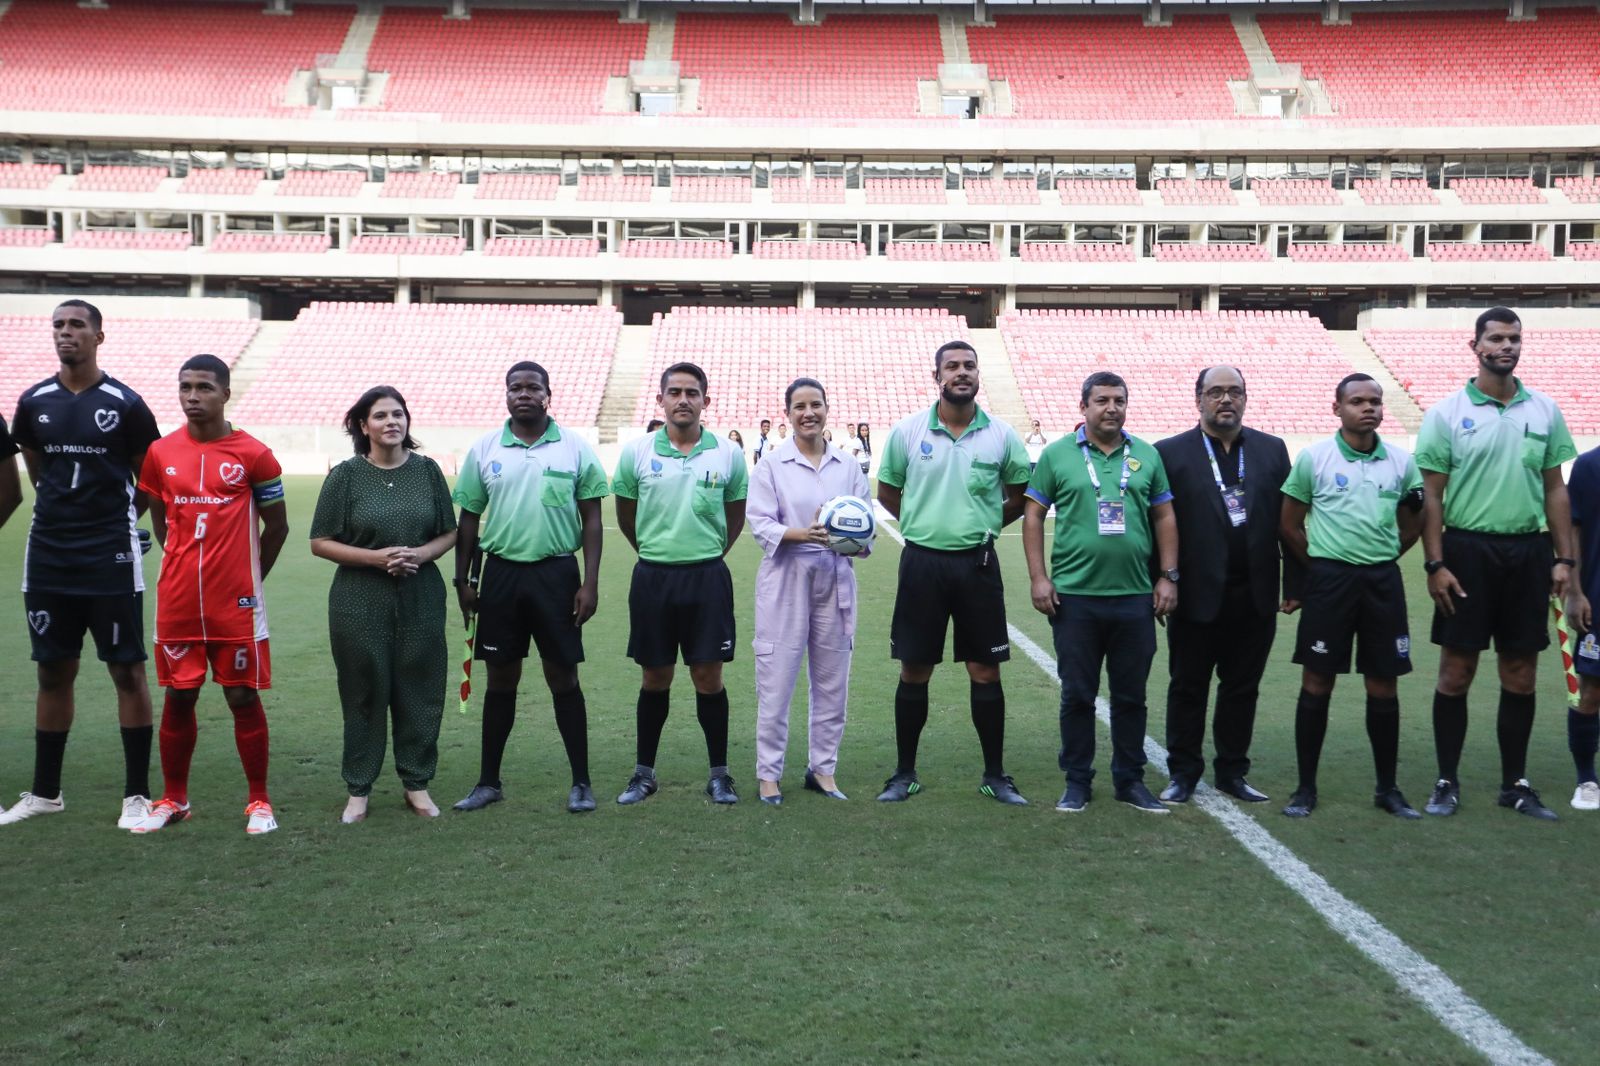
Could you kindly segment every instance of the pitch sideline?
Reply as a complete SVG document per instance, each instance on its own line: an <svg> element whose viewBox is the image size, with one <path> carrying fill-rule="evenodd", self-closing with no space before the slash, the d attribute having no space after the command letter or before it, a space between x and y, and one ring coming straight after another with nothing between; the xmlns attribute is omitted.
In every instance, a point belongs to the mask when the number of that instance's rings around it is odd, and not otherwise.
<svg viewBox="0 0 1600 1066"><path fill-rule="evenodd" d="M1216 820L1275 877L1308 904L1339 935L1387 973L1403 991L1417 1001L1447 1029L1492 1063L1519 1066L1554 1066L1549 1059L1524 1043L1515 1033L1473 999L1443 971L1385 927L1374 916L1339 891L1263 827L1202 781L1197 787L1191 802ZM1054 681L1057 677L1052 657L1014 624L1008 623L1009 640ZM1163 775L1167 773L1167 749L1147 735L1144 742L1149 762ZM874 500L874 510L881 527L903 548L905 542L892 516ZM1109 727L1109 704L1102 698L1096 700L1097 717Z"/></svg>

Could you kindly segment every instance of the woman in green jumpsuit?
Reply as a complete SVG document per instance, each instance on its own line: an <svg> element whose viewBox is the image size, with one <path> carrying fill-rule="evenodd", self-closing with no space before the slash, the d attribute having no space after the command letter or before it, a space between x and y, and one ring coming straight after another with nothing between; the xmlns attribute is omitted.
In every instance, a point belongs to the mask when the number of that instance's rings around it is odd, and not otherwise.
<svg viewBox="0 0 1600 1066"><path fill-rule="evenodd" d="M390 716L392 712L396 772L402 780L407 806L421 816L436 817L440 812L426 791L437 764L437 740L443 712L447 666L445 584L434 561L454 546L456 526L449 489L436 462L416 452L405 401L393 387L381 386L366 391L345 416L345 428L354 442L355 457L333 466L321 489L310 533L312 553L339 564L329 592L329 637L344 720L343 776L351 796L341 821L352 824L366 818L369 794L383 764Z"/></svg>

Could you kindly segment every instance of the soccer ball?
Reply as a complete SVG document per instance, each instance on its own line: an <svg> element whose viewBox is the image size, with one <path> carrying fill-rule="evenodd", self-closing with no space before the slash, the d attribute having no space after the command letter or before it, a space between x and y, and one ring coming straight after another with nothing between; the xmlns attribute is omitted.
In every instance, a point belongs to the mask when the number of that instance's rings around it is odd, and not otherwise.
<svg viewBox="0 0 1600 1066"><path fill-rule="evenodd" d="M849 556L861 554L872 546L876 531L876 521L871 505L859 497L843 495L828 500L822 507L818 520L826 529L830 548L838 554Z"/></svg>

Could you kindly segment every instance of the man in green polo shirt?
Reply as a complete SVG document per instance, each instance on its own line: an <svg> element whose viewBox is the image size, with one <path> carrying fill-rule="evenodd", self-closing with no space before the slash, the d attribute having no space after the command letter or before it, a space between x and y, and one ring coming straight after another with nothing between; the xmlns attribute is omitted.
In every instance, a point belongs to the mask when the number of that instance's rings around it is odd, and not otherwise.
<svg viewBox="0 0 1600 1066"><path fill-rule="evenodd" d="M1397 560L1416 541L1421 531L1422 478L1410 454L1378 438L1377 430L1383 419L1383 388L1368 375L1357 373L1345 377L1336 388L1333 411L1342 424L1336 435L1301 451L1284 486L1280 531L1284 544L1305 567L1301 618L1293 661L1304 668L1294 722L1300 781L1283 813L1291 817L1308 817L1317 806L1317 773L1336 675L1350 671L1352 644L1359 637L1356 665L1366 685L1366 725L1376 770L1375 807L1401 818L1420 819L1396 786L1399 733L1398 677L1412 670L1405 592Z"/></svg>
<svg viewBox="0 0 1600 1066"><path fill-rule="evenodd" d="M1433 711L1439 773L1426 812L1448 817L1460 806L1458 768L1467 728L1467 697L1482 651L1495 645L1500 685L1497 730L1503 769L1498 804L1534 818L1555 820L1526 779L1526 758L1535 710L1537 654L1548 646L1549 598L1565 598L1576 551L1561 464L1576 457L1576 448L1559 408L1549 396L1527 388L1513 375L1521 355L1521 319L1510 308L1494 307L1477 317L1472 345L1479 371L1464 389L1445 398L1427 412L1417 443L1417 462L1423 473L1426 497L1423 537L1429 593L1436 606L1431 639L1442 648Z"/></svg>
<svg viewBox="0 0 1600 1066"><path fill-rule="evenodd" d="M537 363L525 360L512 366L506 376L507 422L475 442L462 463L453 497L462 510L458 527L456 585L464 616L479 615L474 655L486 665L479 782L454 809L476 811L502 799L501 760L514 723L517 691L530 641L537 646L572 775L567 810L577 813L596 809L588 768L586 703L578 678L578 664L585 660L580 629L596 611L602 540L600 501L607 493L606 477L590 445L579 436L564 433L547 412L551 394L547 371ZM481 547L486 555L477 587L470 573L470 562ZM585 558L582 581L574 554L581 547Z"/></svg>
<svg viewBox="0 0 1600 1066"><path fill-rule="evenodd" d="M696 693L697 716L706 740L710 772L705 792L717 804L734 804L738 798L727 765L729 702L723 683L723 664L733 660L736 639L731 575L723 559L743 528L748 479L742 449L704 429L700 418L709 401L706 374L693 363L678 363L663 371L658 399L667 420L659 431L633 440L623 446L613 482L619 528L638 553L629 592L630 631L628 653L643 670L637 706L636 767L617 803L625 805L640 803L658 789L654 762L667 716L677 656L688 666Z"/></svg>
<svg viewBox="0 0 1600 1066"><path fill-rule="evenodd" d="M891 655L902 663L895 701L897 767L878 799L885 802L901 802L920 791L915 765L920 735L929 715L928 684L936 664L942 661L947 627L954 621L953 658L965 663L969 677L971 717L980 739L985 767L979 792L1006 804L1027 804L1004 769L1005 703L998 665L1010 658L1003 585L994 540L1001 528L1020 517L1028 469L1026 450L1013 428L983 411L976 403L980 380L976 351L965 340L946 343L935 354L933 375L941 394L933 408L915 413L894 426L880 454L878 501L898 520L904 538L891 631Z"/></svg>
<svg viewBox="0 0 1600 1066"><path fill-rule="evenodd" d="M1144 785L1147 679L1156 648L1155 622L1175 610L1178 597L1178 535L1164 463L1154 446L1123 431L1129 393L1124 379L1111 372L1096 372L1084 381L1080 406L1085 422L1076 435L1059 438L1043 450L1028 487L1023 536L1034 608L1051 619L1060 682L1060 764L1067 786L1055 809L1078 813L1090 803L1095 743L1095 703L1103 666L1109 681L1114 796L1120 802L1147 813L1164 814L1169 810ZM1053 550L1047 567L1044 546L1044 521L1052 506L1056 509ZM1151 582L1152 562L1160 575Z"/></svg>

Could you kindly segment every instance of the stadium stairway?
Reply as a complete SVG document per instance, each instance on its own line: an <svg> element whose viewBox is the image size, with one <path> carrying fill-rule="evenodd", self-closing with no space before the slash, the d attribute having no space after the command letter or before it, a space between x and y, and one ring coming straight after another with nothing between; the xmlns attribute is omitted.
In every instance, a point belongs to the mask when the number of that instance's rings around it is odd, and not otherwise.
<svg viewBox="0 0 1600 1066"><path fill-rule="evenodd" d="M599 443L614 443L619 439L618 428L632 423L638 396L638 385L645 373L650 354L651 326L621 326L619 332L616 349L597 418ZM715 381L711 383L715 399Z"/></svg>
<svg viewBox="0 0 1600 1066"><path fill-rule="evenodd" d="M1329 335L1356 371L1371 375L1383 387L1386 412L1400 422L1408 434L1414 436L1419 431L1423 416L1422 409L1367 344L1359 330L1328 330Z"/></svg>
<svg viewBox="0 0 1600 1066"><path fill-rule="evenodd" d="M295 326L294 321L263 321L259 323L257 332L231 369L230 382L231 402L235 404L244 397L262 371L269 365Z"/></svg>
<svg viewBox="0 0 1600 1066"><path fill-rule="evenodd" d="M1010 356L999 329L970 329L969 334L978 356L982 383L988 409L995 415L1008 423L1022 435L1026 435L1029 418L1015 375ZM1077 388L1077 382L1070 387Z"/></svg>

